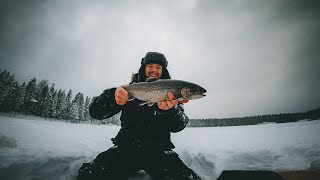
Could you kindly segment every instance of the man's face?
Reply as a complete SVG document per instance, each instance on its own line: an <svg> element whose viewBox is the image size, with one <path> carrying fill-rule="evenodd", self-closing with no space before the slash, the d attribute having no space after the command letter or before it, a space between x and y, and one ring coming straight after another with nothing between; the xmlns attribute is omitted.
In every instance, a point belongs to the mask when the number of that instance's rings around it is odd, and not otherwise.
<svg viewBox="0 0 320 180"><path fill-rule="evenodd" d="M145 70L146 77L151 78L160 78L162 74L162 66L158 64L147 64Z"/></svg>

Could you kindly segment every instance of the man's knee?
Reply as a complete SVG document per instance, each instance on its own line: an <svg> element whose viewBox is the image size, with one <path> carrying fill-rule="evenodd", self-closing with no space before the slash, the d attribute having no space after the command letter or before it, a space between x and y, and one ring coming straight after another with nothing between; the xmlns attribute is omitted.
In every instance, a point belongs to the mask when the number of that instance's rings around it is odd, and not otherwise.
<svg viewBox="0 0 320 180"><path fill-rule="evenodd" d="M95 166L91 164L93 163L83 163L83 164L80 168L78 172L77 179L78 180L98 180L102 179L103 170L104 169L99 166Z"/></svg>
<svg viewBox="0 0 320 180"><path fill-rule="evenodd" d="M83 163L78 172L77 180L97 179L101 179L103 177L107 175L111 175L111 171L113 167L114 169L116 165L113 163L117 161L112 162L118 152L117 147L111 147L113 148L109 148L108 150L101 153L90 163Z"/></svg>
<svg viewBox="0 0 320 180"><path fill-rule="evenodd" d="M196 180L200 180L200 177L191 169L187 167L184 163L179 157L179 156L176 152L172 151L166 151L164 155L164 171L162 172L164 176L173 177L175 178L173 179L181 179Z"/></svg>

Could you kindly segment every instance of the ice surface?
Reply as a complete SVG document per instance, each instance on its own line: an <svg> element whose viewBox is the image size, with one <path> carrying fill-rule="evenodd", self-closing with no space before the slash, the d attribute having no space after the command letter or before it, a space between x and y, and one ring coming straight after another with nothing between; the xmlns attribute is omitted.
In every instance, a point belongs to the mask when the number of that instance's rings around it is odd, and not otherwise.
<svg viewBox="0 0 320 180"><path fill-rule="evenodd" d="M176 147L175 151L180 155L181 159L204 179L216 179L220 174L222 170L232 169L243 170L247 169L280 171L295 170L315 169L319 168L320 150L320 120L278 124L268 124L248 126L228 127L187 128L180 132L172 134L172 140ZM116 126L81 124L74 124L56 121L47 121L29 117L26 119L22 116L17 118L7 117L2 114L0 117L0 176L4 179L75 179L78 170L83 162L89 162L95 158L98 154L112 146L110 139L116 135L120 127Z"/></svg>

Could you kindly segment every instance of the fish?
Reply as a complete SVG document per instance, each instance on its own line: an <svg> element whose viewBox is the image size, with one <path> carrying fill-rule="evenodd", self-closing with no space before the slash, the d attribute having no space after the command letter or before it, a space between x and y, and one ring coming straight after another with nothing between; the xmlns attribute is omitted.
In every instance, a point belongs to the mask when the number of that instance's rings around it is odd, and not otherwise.
<svg viewBox="0 0 320 180"><path fill-rule="evenodd" d="M148 78L145 82L133 83L124 88L129 93L129 100L138 99L147 103L154 103L165 100L169 100L168 92L172 92L175 97L175 100L181 101L186 100L193 100L201 98L206 96L205 93L207 92L204 88L197 84L181 80L168 79Z"/></svg>

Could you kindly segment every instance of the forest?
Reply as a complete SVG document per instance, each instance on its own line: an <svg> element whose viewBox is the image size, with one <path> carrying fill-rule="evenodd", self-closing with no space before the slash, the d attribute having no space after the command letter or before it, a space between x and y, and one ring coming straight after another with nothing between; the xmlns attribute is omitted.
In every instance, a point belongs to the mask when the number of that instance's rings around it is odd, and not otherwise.
<svg viewBox="0 0 320 180"><path fill-rule="evenodd" d="M224 118L216 119L218 118L198 119L190 119L188 125L190 127L208 127L229 126L235 126L248 125L252 125L270 123L277 123L296 122L302 120L316 120L320 119L320 108L316 109L305 112L297 113L282 113L278 114L262 115L254 116L242 117L228 118Z"/></svg>
<svg viewBox="0 0 320 180"><path fill-rule="evenodd" d="M15 78L15 75L5 70L0 71L0 112L7 112L22 113L26 116L29 115L39 116L48 119L46 118L68 121L75 123L115 124L120 126L120 113L108 119L102 121L91 118L89 112L89 108L92 98L83 95L83 93L79 92L73 97L73 91L70 89L67 91L63 89L56 89L54 83L50 84L48 80L42 80L38 81L36 78L32 78L29 82L20 84ZM320 118L320 108L306 112L273 114L231 118L224 118L190 119L187 127L206 127L229 126L252 125L266 123L278 123L293 122L301 120L316 120Z"/></svg>

